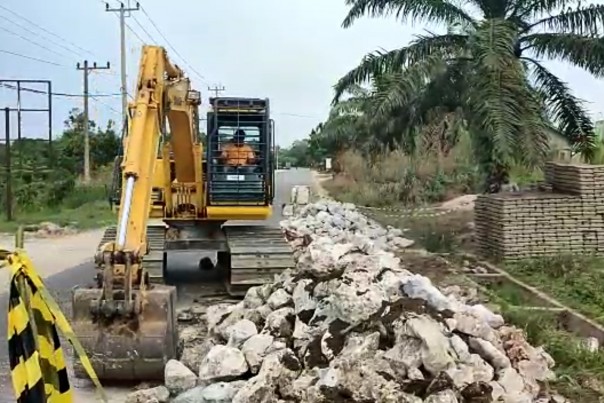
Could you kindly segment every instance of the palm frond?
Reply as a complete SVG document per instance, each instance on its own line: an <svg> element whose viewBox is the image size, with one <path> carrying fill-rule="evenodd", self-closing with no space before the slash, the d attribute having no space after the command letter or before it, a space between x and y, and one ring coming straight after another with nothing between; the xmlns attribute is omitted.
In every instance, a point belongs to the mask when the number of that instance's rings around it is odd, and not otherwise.
<svg viewBox="0 0 604 403"><path fill-rule="evenodd" d="M527 32L533 29L545 28L558 33L570 33L584 35L598 35L604 25L604 5L592 5L585 7L579 7L574 10L563 11L558 14L541 19L533 23L528 27Z"/></svg>
<svg viewBox="0 0 604 403"><path fill-rule="evenodd" d="M578 0L516 0L516 4L512 13L512 16L528 19L531 19L535 17L539 17L545 14L552 14L558 10L567 8L572 4L576 4Z"/></svg>
<svg viewBox="0 0 604 403"><path fill-rule="evenodd" d="M598 78L604 76L604 40L597 38L591 38L576 34L539 33L528 35L523 37L521 43L527 45L524 49L529 49L534 52L537 58L546 57L550 59L556 59L564 61L586 70Z"/></svg>
<svg viewBox="0 0 604 403"><path fill-rule="evenodd" d="M437 55L442 58L447 58L462 53L467 46L468 40L468 35L447 34L443 35L422 36L406 47L386 52L379 51L366 55L361 62L359 66L349 72L340 79L335 86L335 94L333 104L337 103L343 93L353 86L367 81L373 77L383 76L390 73L400 72L405 67L425 59L433 55Z"/></svg>
<svg viewBox="0 0 604 403"><path fill-rule="evenodd" d="M473 43L475 72L471 86L472 92L469 96L471 126L483 130L486 140L491 142L492 160L504 166L511 164L517 157L526 160L533 160L537 156L523 146L525 132L541 138L543 132L542 121L536 100L531 93L525 78L525 72L521 63L514 55L514 48L517 37L517 32L513 24L501 19L491 19L485 21L477 32ZM541 150L536 150L537 155L545 153Z"/></svg>
<svg viewBox="0 0 604 403"><path fill-rule="evenodd" d="M392 111L407 105L411 105L424 90L425 86L438 74L446 71L446 65L443 59L435 55L412 65L400 73L391 74L383 79L387 80L383 89L377 92L372 103L372 107L373 116L378 119L390 116Z"/></svg>
<svg viewBox="0 0 604 403"><path fill-rule="evenodd" d="M537 61L529 58L523 58L531 64L532 70L532 78L535 84L535 88L545 99L548 111L553 122L557 127L557 132L567 139L576 151L580 153L587 159L592 157L595 146L595 130L592 121L583 107L582 103L579 99L572 95L568 86Z"/></svg>
<svg viewBox="0 0 604 403"><path fill-rule="evenodd" d="M474 20L463 9L446 0L346 0L346 5L352 6L342 24L343 28L348 28L358 19L363 16L367 15L371 17L381 17L393 15L398 19L424 20L430 22L437 22L448 24L460 22L471 22Z"/></svg>

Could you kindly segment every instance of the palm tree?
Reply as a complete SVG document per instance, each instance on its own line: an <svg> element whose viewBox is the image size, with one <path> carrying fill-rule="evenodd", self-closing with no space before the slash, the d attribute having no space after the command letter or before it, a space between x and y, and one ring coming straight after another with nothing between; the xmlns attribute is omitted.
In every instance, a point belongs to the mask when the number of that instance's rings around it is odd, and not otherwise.
<svg viewBox="0 0 604 403"><path fill-rule="evenodd" d="M604 74L604 41L598 38L602 31L604 19L604 5L582 6L575 1L557 0L467 0L463 6L448 0L345 0L350 9L342 25L347 28L364 15L375 17L393 14L402 20L423 20L447 25L448 29L444 34L431 33L420 36L409 45L392 51L378 51L364 57L360 65L341 78L335 87L335 105L348 88L385 75L396 79L376 96L376 116L387 116L394 110L440 98L429 95L435 91L455 93L463 111L463 116L472 134L478 159L494 182L504 181L511 163L537 164L545 158L548 147L548 133L554 129L564 137L588 160L594 155L594 126L580 100L572 94L567 85L542 64L542 58L560 60L582 68L599 78Z"/></svg>
<svg viewBox="0 0 604 403"><path fill-rule="evenodd" d="M371 91L360 86L351 86L346 90L347 99L341 101L332 107L327 120L315 129L311 136L313 140L310 142L320 143L322 147L331 154L343 151L350 147L355 147L363 144L365 139L369 138L368 118L366 114L368 102L371 96Z"/></svg>

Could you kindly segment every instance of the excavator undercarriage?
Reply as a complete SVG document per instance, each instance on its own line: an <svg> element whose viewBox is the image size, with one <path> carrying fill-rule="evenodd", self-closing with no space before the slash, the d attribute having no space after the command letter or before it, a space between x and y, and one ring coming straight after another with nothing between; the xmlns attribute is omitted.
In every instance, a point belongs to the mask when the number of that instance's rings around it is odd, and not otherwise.
<svg viewBox="0 0 604 403"><path fill-rule="evenodd" d="M117 225L106 229L95 254L96 274L93 286L76 288L72 296L73 327L101 380L162 380L167 360L178 357L178 334L175 311L181 284L212 283L222 287L226 295L241 297L252 286L272 282L276 274L294 266L293 252L276 223L269 225L266 221L271 217L274 192L274 124L270 117L268 100L256 98L211 98L205 147L200 141L198 107L201 102L200 94L190 88L190 83L178 66L170 64L165 49L157 46L143 46L135 100L130 106L130 114L124 133L122 150L116 161L111 201L117 211ZM74 368L77 377L86 377L83 369L76 361Z"/></svg>
<svg viewBox="0 0 604 403"><path fill-rule="evenodd" d="M286 241L280 229L274 226L248 225L226 225L214 232L212 236L200 237L183 237L177 228L162 223L148 226L147 234L149 253L142 258L150 283L159 284L171 283L174 277L181 277L177 269L171 270L169 263L173 254L199 252L199 261L197 266L200 272L216 271L216 275L208 276L223 282L230 296L243 296L250 287L273 281L275 275L294 265L291 246ZM99 251L116 237L116 227L107 227L98 246ZM100 255L96 261L101 264Z"/></svg>

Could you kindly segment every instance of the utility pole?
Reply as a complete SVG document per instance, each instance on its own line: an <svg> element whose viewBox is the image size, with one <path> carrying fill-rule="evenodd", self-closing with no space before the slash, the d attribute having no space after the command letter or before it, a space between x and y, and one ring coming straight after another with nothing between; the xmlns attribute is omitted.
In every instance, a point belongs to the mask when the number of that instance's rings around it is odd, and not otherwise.
<svg viewBox="0 0 604 403"><path fill-rule="evenodd" d="M120 8L111 8L107 2L106 5L106 12L118 12L120 21L120 31L121 53L121 84L122 106L123 123L126 124L128 115L127 83L126 58L126 47L125 24L126 13L140 10L140 5L137 1L136 8L130 7L130 0L128 0L128 6L126 6L120 1Z"/></svg>
<svg viewBox="0 0 604 403"><path fill-rule="evenodd" d="M217 87L219 86L216 86L212 88L210 87L208 87L208 91L211 91L215 93L215 97L218 97L219 93L225 91L225 87L223 86Z"/></svg>
<svg viewBox="0 0 604 403"><path fill-rule="evenodd" d="M89 130L89 110L88 105L89 91L89 87L88 83L89 73L91 70L110 69L110 64L108 61L106 66L98 66L95 61L92 66L89 67L88 60L85 60L82 67L79 62L76 67L84 72L84 179L85 183L90 183L90 153Z"/></svg>
<svg viewBox="0 0 604 403"><path fill-rule="evenodd" d="M10 108L6 107L4 110L5 120L5 146L6 188L6 221L13 221L13 208L12 185L11 158L10 141L11 141L10 130Z"/></svg>

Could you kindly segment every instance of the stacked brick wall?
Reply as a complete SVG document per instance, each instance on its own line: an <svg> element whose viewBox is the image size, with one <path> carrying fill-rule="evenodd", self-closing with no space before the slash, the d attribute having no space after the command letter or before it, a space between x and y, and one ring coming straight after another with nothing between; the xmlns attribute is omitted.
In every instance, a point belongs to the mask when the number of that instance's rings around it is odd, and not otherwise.
<svg viewBox="0 0 604 403"><path fill-rule="evenodd" d="M604 166L597 166L556 163L548 163L545 169L546 190L538 191L481 195L477 198L475 206L476 239L480 255L503 260L514 260L526 258L550 256L562 254L591 254L604 255Z"/></svg>

